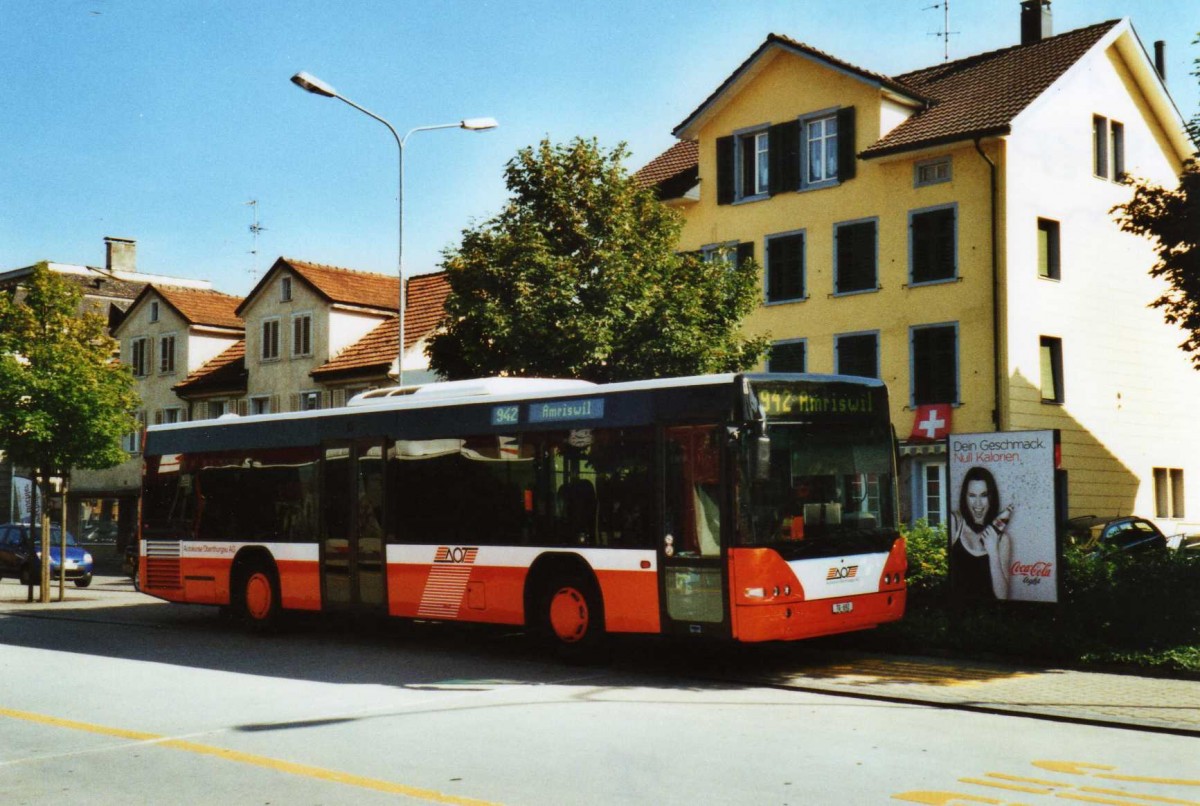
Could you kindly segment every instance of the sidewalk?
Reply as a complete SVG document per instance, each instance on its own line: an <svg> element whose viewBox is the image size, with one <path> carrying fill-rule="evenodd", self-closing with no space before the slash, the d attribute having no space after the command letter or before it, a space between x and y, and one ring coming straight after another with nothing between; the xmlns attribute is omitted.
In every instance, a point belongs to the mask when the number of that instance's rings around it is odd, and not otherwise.
<svg viewBox="0 0 1200 806"><path fill-rule="evenodd" d="M88 588L78 588L71 581L67 581L64 588L64 601L58 602L59 588L57 579L53 580L50 587L50 604L39 604L39 587L33 587L33 603L27 603L27 587L7 577L0 581L0 613L14 611L23 613L34 612L40 609L58 610L67 609L80 609L154 603L160 601L135 591L131 578L123 575L96 575Z"/></svg>

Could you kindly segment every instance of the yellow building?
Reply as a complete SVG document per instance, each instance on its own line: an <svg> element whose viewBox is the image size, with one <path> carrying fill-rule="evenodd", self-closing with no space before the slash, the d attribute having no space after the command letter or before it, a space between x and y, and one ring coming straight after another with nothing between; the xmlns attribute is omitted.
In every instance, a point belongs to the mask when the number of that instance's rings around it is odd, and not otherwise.
<svg viewBox="0 0 1200 806"><path fill-rule="evenodd" d="M1154 518L1169 536L1200 525L1200 467L1200 427L1189 408L1200 396L1200 378L1178 346L1184 337L1149 306L1162 288L1146 274L1154 259L1149 242L1120 232L1109 210L1131 194L1118 180L1127 173L1172 186L1193 146L1159 73L1127 19L1051 36L1048 0L1022 2L1021 44L889 78L784 37L773 34L673 132L681 141L638 173L687 219L680 247L727 260L753 255L763 267L763 302L746 327L772 339L769 369L876 376L888 382L902 457L901 509L908 518L946 519L947 508L945 447L909 437L921 404L950 404L954 433L1061 429L1069 516L1138 514Z"/></svg>

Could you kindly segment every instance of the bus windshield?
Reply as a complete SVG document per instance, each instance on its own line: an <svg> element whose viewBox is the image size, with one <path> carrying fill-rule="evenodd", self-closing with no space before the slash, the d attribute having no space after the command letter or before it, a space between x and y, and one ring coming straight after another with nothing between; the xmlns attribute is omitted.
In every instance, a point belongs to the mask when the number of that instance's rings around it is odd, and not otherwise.
<svg viewBox="0 0 1200 806"><path fill-rule="evenodd" d="M742 504L744 512L742 544L771 545L836 541L895 529L891 432L884 423L861 421L856 423L788 422L768 424L766 434L770 442L769 473L756 472L753 463L762 460L749 454L756 449L749 446L743 464Z"/></svg>

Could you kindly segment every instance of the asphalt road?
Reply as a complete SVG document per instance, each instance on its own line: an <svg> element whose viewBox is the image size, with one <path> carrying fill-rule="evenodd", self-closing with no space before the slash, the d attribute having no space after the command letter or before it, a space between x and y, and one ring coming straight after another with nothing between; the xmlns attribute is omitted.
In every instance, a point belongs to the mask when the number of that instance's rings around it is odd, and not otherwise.
<svg viewBox="0 0 1200 806"><path fill-rule="evenodd" d="M725 647L705 651L646 639L619 641L608 665L565 665L507 630L436 625L415 627L318 618L294 619L279 636L254 636L216 618L215 609L172 606L133 594L124 580L109 577L59 605L29 607L16 601L25 590L7 580L0 584L0 803L113 803L587 803L869 804L874 803L1200 803L1200 743L1191 735L978 712L913 698L845 696L809 688L821 678L861 675L865 666L844 658L835 663L802 644L786 648ZM1014 675L975 676L961 703L985 701L988 687L1011 681ZM891 673L873 658L873 673L919 688L912 665L898 659Z"/></svg>

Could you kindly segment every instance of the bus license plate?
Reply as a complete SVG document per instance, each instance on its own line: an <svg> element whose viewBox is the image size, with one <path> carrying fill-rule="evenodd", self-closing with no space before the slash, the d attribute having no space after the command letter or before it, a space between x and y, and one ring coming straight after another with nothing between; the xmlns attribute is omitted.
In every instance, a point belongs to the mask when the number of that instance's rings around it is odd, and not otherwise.
<svg viewBox="0 0 1200 806"><path fill-rule="evenodd" d="M835 614L851 613L853 609L853 602L847 601L849 602L844 602L834 603L832 606L832 612Z"/></svg>

